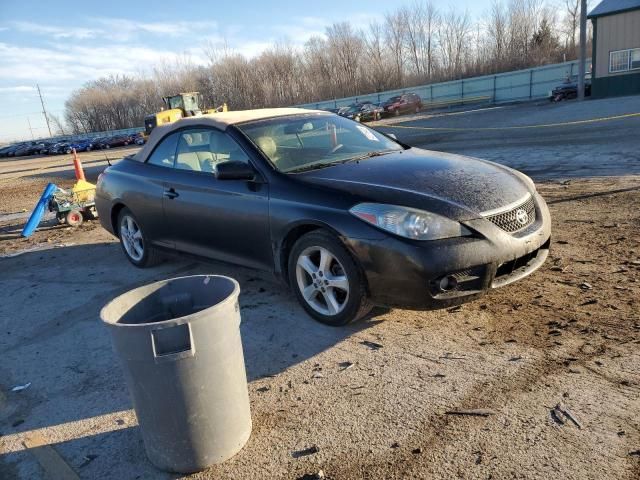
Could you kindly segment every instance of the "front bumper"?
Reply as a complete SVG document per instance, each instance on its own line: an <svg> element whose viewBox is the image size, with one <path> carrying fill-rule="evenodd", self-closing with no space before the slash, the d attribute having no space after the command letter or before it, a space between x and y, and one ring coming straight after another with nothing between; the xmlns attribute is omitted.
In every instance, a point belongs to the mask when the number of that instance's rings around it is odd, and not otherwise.
<svg viewBox="0 0 640 480"><path fill-rule="evenodd" d="M530 274L542 265L548 256L551 233L549 210L541 196L535 194L536 221L525 229L514 234L509 234L483 217L463 223L478 233L474 236L424 242L412 241L390 236L384 240L344 239L347 246L358 259L365 273L372 302L383 306L418 309L437 309L459 304L478 298L491 289L505 286ZM455 286L444 290L440 287L442 278L449 278Z"/></svg>

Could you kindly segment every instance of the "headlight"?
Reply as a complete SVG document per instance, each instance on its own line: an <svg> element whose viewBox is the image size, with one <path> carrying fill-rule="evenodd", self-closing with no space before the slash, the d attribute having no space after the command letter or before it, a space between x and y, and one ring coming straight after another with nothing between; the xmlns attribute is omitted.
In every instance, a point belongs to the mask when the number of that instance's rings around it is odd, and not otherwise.
<svg viewBox="0 0 640 480"><path fill-rule="evenodd" d="M349 210L353 215L368 223L384 230L403 237L416 240L432 240L471 235L471 231L458 222L439 215L424 211L407 207L372 203L362 203L356 205Z"/></svg>

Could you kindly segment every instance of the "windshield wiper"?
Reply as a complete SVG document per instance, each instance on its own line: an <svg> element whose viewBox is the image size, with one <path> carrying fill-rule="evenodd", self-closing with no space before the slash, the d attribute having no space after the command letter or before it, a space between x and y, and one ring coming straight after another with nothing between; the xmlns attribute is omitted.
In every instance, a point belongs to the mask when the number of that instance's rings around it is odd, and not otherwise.
<svg viewBox="0 0 640 480"><path fill-rule="evenodd" d="M325 163L325 162L311 164L294 169L286 171L285 173L298 173L320 169L335 165L358 161L374 157L385 155L391 153L398 151L396 150L383 150L377 151L369 152L365 154L341 160L330 162Z"/></svg>
<svg viewBox="0 0 640 480"><path fill-rule="evenodd" d="M362 160L375 157L384 155L396 152L396 150L383 150L377 151L369 152L365 154L349 158L344 160L336 163L346 163L356 161L356 162Z"/></svg>
<svg viewBox="0 0 640 480"><path fill-rule="evenodd" d="M303 166L293 169L285 171L284 173L300 173L308 171L316 170L324 168L335 164L337 162L331 162L327 163L321 162L323 163L315 163Z"/></svg>

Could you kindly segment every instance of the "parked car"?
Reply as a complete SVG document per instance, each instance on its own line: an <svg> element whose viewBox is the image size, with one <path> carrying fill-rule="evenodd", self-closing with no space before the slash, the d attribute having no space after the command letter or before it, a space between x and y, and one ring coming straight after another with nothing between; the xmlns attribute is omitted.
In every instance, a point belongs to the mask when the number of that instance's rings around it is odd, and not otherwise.
<svg viewBox="0 0 640 480"><path fill-rule="evenodd" d="M93 147L93 142L89 139L81 139L83 140L74 141L69 143L69 147L76 150L76 152L80 152L91 151Z"/></svg>
<svg viewBox="0 0 640 480"><path fill-rule="evenodd" d="M374 304L417 309L450 307L477 298L493 288L501 287L529 275L543 264L549 252L551 226L548 208L529 177L508 167L479 159L412 148L366 126L327 112L298 109L238 111L217 115L186 118L154 130L146 146L103 172L97 181L96 204L102 226L119 238L124 254L133 265L146 268L158 260L161 250L178 251L271 271L289 284L303 307L313 318L330 325L342 325L365 315Z"/></svg>
<svg viewBox="0 0 640 480"><path fill-rule="evenodd" d="M417 113L422 109L423 105L421 97L414 93L408 93L401 95L392 97L383 103L382 105L385 115L390 116L394 115L395 116L406 113Z"/></svg>
<svg viewBox="0 0 640 480"><path fill-rule="evenodd" d="M69 143L65 141L61 141L63 142L58 142L49 147L47 153L51 155L60 154L67 154L71 153L71 148Z"/></svg>
<svg viewBox="0 0 640 480"><path fill-rule="evenodd" d="M15 150L13 156L19 157L20 156L28 156L38 154L42 147L42 143L32 142L28 142L23 144Z"/></svg>
<svg viewBox="0 0 640 480"><path fill-rule="evenodd" d="M139 145L143 145L147 141L142 133L138 133L131 136L132 144Z"/></svg>
<svg viewBox="0 0 640 480"><path fill-rule="evenodd" d="M24 143L18 143L20 144L15 144L10 146L6 151L4 154L5 157L14 157L17 150L18 150L24 146Z"/></svg>
<svg viewBox="0 0 640 480"><path fill-rule="evenodd" d="M133 143L131 136L127 134L119 134L117 135L111 136L104 139L100 144L100 148L108 149L118 147L124 146L128 146L129 144Z"/></svg>
<svg viewBox="0 0 640 480"><path fill-rule="evenodd" d="M340 110L339 115L361 122L371 121L380 119L384 110L380 107L370 102L364 103L355 103Z"/></svg>
<svg viewBox="0 0 640 480"><path fill-rule="evenodd" d="M49 153L50 148L58 142L57 140L53 141L43 141L40 145L40 147L39 154L43 155Z"/></svg>
<svg viewBox="0 0 640 480"><path fill-rule="evenodd" d="M14 144L10 145L7 145L1 148L0 149L0 158L3 158L8 156L8 153L16 148L16 145Z"/></svg>
<svg viewBox="0 0 640 480"><path fill-rule="evenodd" d="M553 88L548 95L549 100L553 102L557 102L562 100L573 99L577 98L578 88L578 75L569 77L561 84ZM591 96L591 75L587 74L585 77L585 96Z"/></svg>

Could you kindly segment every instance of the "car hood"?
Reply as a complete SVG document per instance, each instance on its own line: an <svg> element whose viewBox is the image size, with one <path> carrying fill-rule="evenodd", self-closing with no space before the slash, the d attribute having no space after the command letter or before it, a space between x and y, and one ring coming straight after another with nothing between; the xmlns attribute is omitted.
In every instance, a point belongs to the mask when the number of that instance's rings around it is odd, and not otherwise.
<svg viewBox="0 0 640 480"><path fill-rule="evenodd" d="M401 205L428 210L459 220L466 220L479 217L481 212L502 208L522 200L530 193L534 193L528 177L508 167L480 159L440 152L412 148L407 150L354 162L344 163L318 170L295 174L302 181L335 189L355 196L364 201Z"/></svg>

